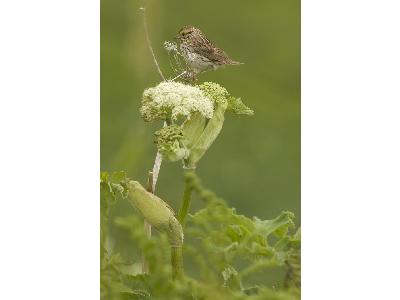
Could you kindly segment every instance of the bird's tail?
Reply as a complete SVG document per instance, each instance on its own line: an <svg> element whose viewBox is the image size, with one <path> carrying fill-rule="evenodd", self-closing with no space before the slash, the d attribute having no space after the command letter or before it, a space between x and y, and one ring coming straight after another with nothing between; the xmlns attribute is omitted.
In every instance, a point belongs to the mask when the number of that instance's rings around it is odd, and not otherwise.
<svg viewBox="0 0 400 300"><path fill-rule="evenodd" d="M244 64L244 63L236 61L232 61L234 60L230 61L230 63L228 64L233 65L240 65Z"/></svg>

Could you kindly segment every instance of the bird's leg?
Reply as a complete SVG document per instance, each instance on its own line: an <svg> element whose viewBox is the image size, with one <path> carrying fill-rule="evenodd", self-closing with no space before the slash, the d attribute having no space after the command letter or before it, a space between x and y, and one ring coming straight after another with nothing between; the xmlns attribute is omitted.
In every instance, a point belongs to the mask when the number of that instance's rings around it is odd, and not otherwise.
<svg viewBox="0 0 400 300"><path fill-rule="evenodd" d="M194 83L198 80L197 76L201 73L197 71L194 71L190 73L190 75L189 73L187 77L190 82Z"/></svg>

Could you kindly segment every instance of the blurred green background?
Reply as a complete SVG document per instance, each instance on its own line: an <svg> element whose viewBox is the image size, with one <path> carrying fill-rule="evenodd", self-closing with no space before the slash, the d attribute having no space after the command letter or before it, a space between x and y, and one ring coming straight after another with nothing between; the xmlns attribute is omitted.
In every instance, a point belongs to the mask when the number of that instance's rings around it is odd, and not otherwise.
<svg viewBox="0 0 400 300"><path fill-rule="evenodd" d="M152 44L163 71L169 77L173 76L167 54L163 48L163 42L172 38L182 26L190 24L200 28L208 37L227 52L232 58L246 64L200 75L199 82L212 81L222 84L233 96L239 97L256 112L253 117L228 115L221 134L199 163L197 171L205 186L213 190L241 213L265 219L274 217L282 210L294 211L300 223L300 0L204 1L186 1L180 0L158 1L146 1L148 25ZM152 168L156 150L153 140L153 133L162 126L162 122L153 124L146 123L140 118L139 109L143 89L156 85L160 80L146 46L140 7L144 2L132 0L101 0L101 170L107 172L126 170L129 176L145 185L148 171ZM178 210L183 189L181 164L164 162L162 166L156 193ZM200 204L194 202L194 208Z"/></svg>

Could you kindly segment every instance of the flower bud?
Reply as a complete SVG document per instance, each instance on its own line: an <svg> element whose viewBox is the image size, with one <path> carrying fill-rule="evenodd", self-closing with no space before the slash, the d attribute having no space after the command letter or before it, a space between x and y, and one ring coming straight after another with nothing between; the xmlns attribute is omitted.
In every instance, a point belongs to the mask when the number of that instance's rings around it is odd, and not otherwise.
<svg viewBox="0 0 400 300"><path fill-rule="evenodd" d="M183 233L182 228L179 222L175 217L173 210L168 205L168 204L158 197L147 191L138 181L130 181L127 183L128 193L128 201L141 213L148 223L149 223L158 230L166 233L169 239L171 246L178 247L182 245L183 241Z"/></svg>

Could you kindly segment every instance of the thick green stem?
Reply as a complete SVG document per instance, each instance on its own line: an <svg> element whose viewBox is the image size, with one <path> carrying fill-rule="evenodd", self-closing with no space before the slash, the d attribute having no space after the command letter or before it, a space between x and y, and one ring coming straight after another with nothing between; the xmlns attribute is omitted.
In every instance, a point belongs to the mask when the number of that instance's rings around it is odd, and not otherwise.
<svg viewBox="0 0 400 300"><path fill-rule="evenodd" d="M142 273L149 273L149 268L148 263L146 260L144 252L142 252ZM149 172L148 178L148 182L147 191L151 192L149 193L154 193L153 188L153 173L151 172ZM151 236L151 224L148 223L146 219L144 219L144 230L146 234L146 235L150 240Z"/></svg>
<svg viewBox="0 0 400 300"><path fill-rule="evenodd" d="M178 215L178 219L182 226L183 228L185 221L185 219L189 211L190 207L192 193L193 189L192 184L192 180L191 180L193 176L195 171L191 169L185 169L184 174L185 172L185 184L183 197L180 209Z"/></svg>
<svg viewBox="0 0 400 300"><path fill-rule="evenodd" d="M182 250L182 246L172 246L171 249L171 260L173 279L177 279L178 280L183 279L184 275L183 262Z"/></svg>

